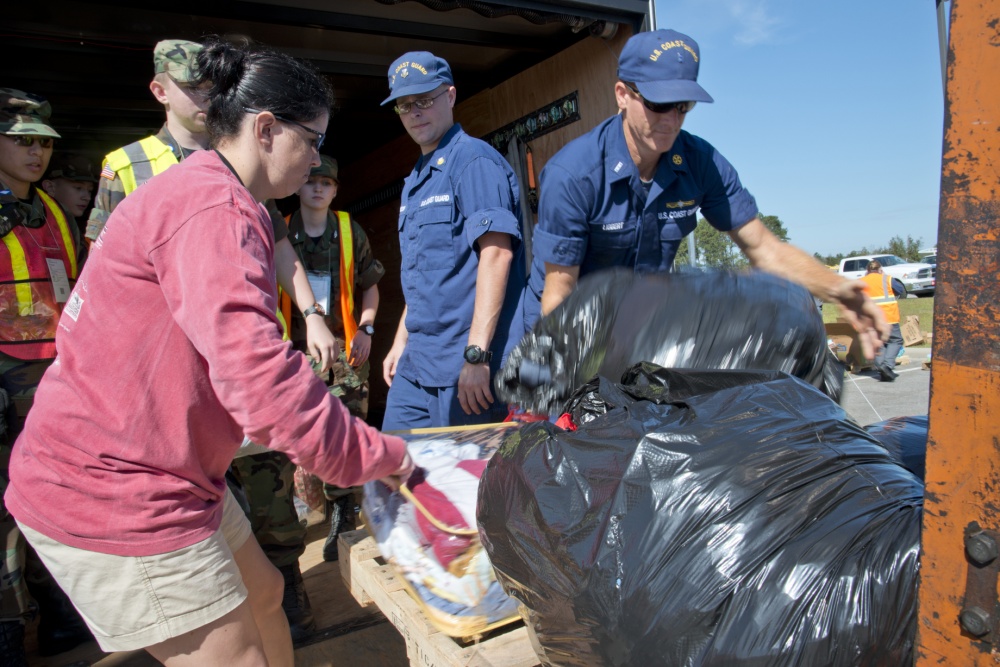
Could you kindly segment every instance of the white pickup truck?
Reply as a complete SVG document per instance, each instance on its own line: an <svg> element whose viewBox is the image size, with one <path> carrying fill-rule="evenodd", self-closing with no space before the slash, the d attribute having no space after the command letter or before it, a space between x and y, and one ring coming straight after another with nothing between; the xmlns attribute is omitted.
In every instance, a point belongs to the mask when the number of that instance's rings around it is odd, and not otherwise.
<svg viewBox="0 0 1000 667"><path fill-rule="evenodd" d="M882 265L884 273L901 281L904 285L908 293L912 293L918 296L930 296L934 294L935 288L935 267L929 264L921 263L912 263L893 255L864 255L845 258L841 260L838 273L848 278L859 278L865 275L867 264L872 260L876 260Z"/></svg>

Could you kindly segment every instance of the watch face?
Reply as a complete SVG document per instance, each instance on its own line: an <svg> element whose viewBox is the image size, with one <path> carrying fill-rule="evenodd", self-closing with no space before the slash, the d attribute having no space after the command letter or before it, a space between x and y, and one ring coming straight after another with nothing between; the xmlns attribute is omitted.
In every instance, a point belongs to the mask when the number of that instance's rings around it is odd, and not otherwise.
<svg viewBox="0 0 1000 667"><path fill-rule="evenodd" d="M375 331L373 326L371 325L365 325L361 327L361 330L365 332L368 336L373 336Z"/></svg>
<svg viewBox="0 0 1000 667"><path fill-rule="evenodd" d="M482 355L482 350L477 346L468 346L464 352L464 357L467 362L471 364L477 364L481 361Z"/></svg>

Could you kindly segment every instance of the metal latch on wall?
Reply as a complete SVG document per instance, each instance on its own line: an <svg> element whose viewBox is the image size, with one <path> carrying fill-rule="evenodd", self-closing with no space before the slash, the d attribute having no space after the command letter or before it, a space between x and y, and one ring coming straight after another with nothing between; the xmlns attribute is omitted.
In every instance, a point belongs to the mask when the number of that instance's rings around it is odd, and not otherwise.
<svg viewBox="0 0 1000 667"><path fill-rule="evenodd" d="M983 642L1000 644L1000 602L997 598L997 587L1000 571L1000 533L992 530L982 529L977 522L971 522L964 531L964 545L968 563L965 593L959 619L960 626L966 633Z"/></svg>

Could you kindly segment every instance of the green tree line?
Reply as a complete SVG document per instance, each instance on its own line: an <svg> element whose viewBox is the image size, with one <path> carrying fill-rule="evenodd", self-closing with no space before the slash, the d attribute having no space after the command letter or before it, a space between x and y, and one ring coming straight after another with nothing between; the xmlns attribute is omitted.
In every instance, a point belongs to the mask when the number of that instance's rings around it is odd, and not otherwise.
<svg viewBox="0 0 1000 667"><path fill-rule="evenodd" d="M838 266L843 258L859 255L871 255L888 254L895 255L908 261L915 262L921 259L920 251L922 244L922 238L914 238L908 235L905 240L899 235L891 237L887 245L870 248L864 247L858 250L853 250L845 254L829 255L814 254L815 258L825 264Z"/></svg>
<svg viewBox="0 0 1000 667"><path fill-rule="evenodd" d="M700 218L694 232L696 251L696 263L701 266L723 269L738 269L750 266L748 261L727 233L720 232L711 226L704 218ZM909 236L904 239L898 235L891 238L887 245L870 248L866 246L846 253L831 255L814 254L815 259L828 266L838 266L842 258L860 255L889 254L898 256L908 261L919 261L922 239ZM764 225L781 240L786 242L790 240L788 231L778 217L761 215L760 218ZM675 265L689 265L689 245L686 239L681 244L675 260Z"/></svg>
<svg viewBox="0 0 1000 667"><path fill-rule="evenodd" d="M727 233L719 232L704 219L700 218L694 232L696 249L696 263L701 266L723 269L738 269L748 267L749 262ZM761 215L760 218L764 225L781 240L787 242L789 239L787 230L777 216L767 216ZM689 242L685 239L681 244L675 259L675 265L689 265Z"/></svg>

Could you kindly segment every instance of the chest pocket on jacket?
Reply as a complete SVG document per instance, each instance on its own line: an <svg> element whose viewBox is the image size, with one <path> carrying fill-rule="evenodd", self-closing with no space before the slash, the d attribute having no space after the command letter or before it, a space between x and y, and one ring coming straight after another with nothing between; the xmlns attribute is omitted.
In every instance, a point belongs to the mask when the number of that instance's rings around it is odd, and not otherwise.
<svg viewBox="0 0 1000 667"><path fill-rule="evenodd" d="M452 223L453 214L451 206L433 206L416 212L414 222L415 238L413 242L417 269L423 271L453 268L456 263Z"/></svg>
<svg viewBox="0 0 1000 667"><path fill-rule="evenodd" d="M586 264L591 268L601 268L625 265L636 247L636 228L632 222L598 222L590 224Z"/></svg>

